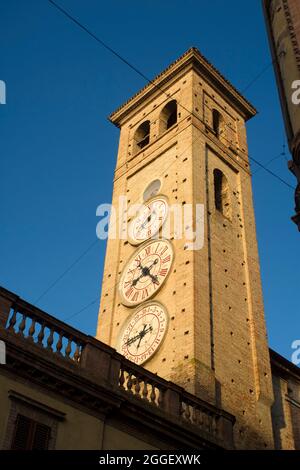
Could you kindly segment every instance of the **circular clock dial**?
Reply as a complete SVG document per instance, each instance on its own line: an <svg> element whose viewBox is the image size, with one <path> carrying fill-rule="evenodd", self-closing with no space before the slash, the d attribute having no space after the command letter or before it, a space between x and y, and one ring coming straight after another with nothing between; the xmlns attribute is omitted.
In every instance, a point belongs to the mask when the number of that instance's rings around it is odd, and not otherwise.
<svg viewBox="0 0 300 470"><path fill-rule="evenodd" d="M129 239L130 243L134 244L138 244L156 235L166 219L168 214L168 205L167 198L163 196L158 196L153 198L143 205L137 216L132 221L129 228Z"/></svg>
<svg viewBox="0 0 300 470"><path fill-rule="evenodd" d="M138 310L134 312L126 323L119 340L118 348L120 353L133 362L140 365L149 359L157 350L160 346L167 330L168 322L168 315L166 310L159 302L148 302L138 308Z"/></svg>
<svg viewBox="0 0 300 470"><path fill-rule="evenodd" d="M161 182L159 179L155 179L148 185L143 194L143 198L145 202L146 201L152 197L158 194L159 191L161 187Z"/></svg>
<svg viewBox="0 0 300 470"><path fill-rule="evenodd" d="M122 303L127 306L134 306L149 299L159 290L170 271L173 259L173 249L171 243L167 240L152 240L143 244L133 255L125 266L120 278L119 289Z"/></svg>

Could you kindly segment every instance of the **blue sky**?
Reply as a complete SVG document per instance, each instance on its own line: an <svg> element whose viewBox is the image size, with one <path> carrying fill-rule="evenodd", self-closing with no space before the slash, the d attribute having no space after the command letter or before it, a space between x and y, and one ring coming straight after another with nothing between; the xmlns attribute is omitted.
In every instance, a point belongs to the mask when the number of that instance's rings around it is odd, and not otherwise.
<svg viewBox="0 0 300 470"><path fill-rule="evenodd" d="M62 15L46 0L2 0L0 6L0 78L7 84L7 104L0 107L1 194L0 267L0 284L32 303L96 240L96 207L103 202L110 202L119 131L107 121L107 116L146 83L143 79ZM243 90L271 61L265 30L260 0L248 2L217 0L164 0L122 1L102 2L94 0L56 0L62 6L149 77L153 77L191 46L196 46L239 90ZM270 345L290 360L292 340L300 339L300 328L298 300L299 284L298 264L299 234L296 227L290 220L294 206L292 190L262 170L253 176L253 188L265 307ZM95 333L98 305L97 301L79 314L74 315L88 304L99 298L106 242L98 241L64 277L37 302L38 306L61 319L69 318L72 325L90 334ZM248 125L249 154L264 164L281 153L285 137L273 71L270 66L261 77L246 90L245 95L260 112ZM269 168L294 186L294 179L288 172L285 158L281 156L269 164ZM252 163L253 173L259 167Z"/></svg>

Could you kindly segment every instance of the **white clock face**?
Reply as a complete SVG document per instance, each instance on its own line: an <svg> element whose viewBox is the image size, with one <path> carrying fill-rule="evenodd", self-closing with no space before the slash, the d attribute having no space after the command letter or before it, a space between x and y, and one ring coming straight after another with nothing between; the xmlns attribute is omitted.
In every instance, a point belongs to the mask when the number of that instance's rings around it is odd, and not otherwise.
<svg viewBox="0 0 300 470"><path fill-rule="evenodd" d="M163 196L158 196L153 198L143 205L137 216L133 220L130 225L129 230L129 239L130 243L135 245L143 242L150 238L154 237L158 232L162 226L166 219L168 214L168 205L167 198Z"/></svg>
<svg viewBox="0 0 300 470"><path fill-rule="evenodd" d="M119 339L118 349L121 354L131 361L137 364L142 364L155 354L155 353L160 346L166 333L168 324L168 315L166 310L160 303L151 301L142 305L134 312L126 323L122 333Z"/></svg>
<svg viewBox="0 0 300 470"><path fill-rule="evenodd" d="M161 287L168 275L172 266L173 256L173 249L171 243L167 240L152 240L145 243L140 247L136 251L129 260L122 272L119 284L119 291L122 303L127 306L134 306L151 298Z"/></svg>

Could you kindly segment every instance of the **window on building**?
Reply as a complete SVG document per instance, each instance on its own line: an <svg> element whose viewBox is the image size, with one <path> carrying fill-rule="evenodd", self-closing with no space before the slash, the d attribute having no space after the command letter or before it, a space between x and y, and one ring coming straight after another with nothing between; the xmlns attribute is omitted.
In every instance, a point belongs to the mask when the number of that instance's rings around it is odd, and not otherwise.
<svg viewBox="0 0 300 470"><path fill-rule="evenodd" d="M212 126L215 133L218 138L221 139L221 140L225 138L225 123L224 119L222 115L218 110L214 109L213 108L212 115Z"/></svg>
<svg viewBox="0 0 300 470"><path fill-rule="evenodd" d="M230 191L227 179L221 170L215 168L214 173L214 186L215 206L216 210L220 212L221 214L229 219L231 219Z"/></svg>
<svg viewBox="0 0 300 470"><path fill-rule="evenodd" d="M145 121L139 126L135 132L134 137L134 141L135 153L149 144L150 138L150 121Z"/></svg>
<svg viewBox="0 0 300 470"><path fill-rule="evenodd" d="M160 114L160 119L159 132L161 133L165 131L174 125L177 121L177 104L176 100L172 100L165 105Z"/></svg>
<svg viewBox="0 0 300 470"><path fill-rule="evenodd" d="M33 420L23 415L19 414L17 416L11 447L11 449L16 450L47 450L50 438L51 428L43 424Z"/></svg>

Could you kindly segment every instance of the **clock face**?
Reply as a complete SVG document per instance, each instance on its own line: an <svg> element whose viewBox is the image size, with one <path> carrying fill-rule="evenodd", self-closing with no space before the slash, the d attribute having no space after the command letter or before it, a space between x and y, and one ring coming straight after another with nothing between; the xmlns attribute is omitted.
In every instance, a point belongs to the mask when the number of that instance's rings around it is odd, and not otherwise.
<svg viewBox="0 0 300 470"><path fill-rule="evenodd" d="M168 214L168 205L167 198L163 196L158 196L153 198L143 205L137 216L132 221L129 228L129 236L128 238L131 244L139 244L152 237L156 235L166 219Z"/></svg>
<svg viewBox="0 0 300 470"><path fill-rule="evenodd" d="M148 185L143 194L143 198L145 202L146 201L152 197L156 195L157 195L160 190L161 186L161 182L159 179L155 179Z"/></svg>
<svg viewBox="0 0 300 470"><path fill-rule="evenodd" d="M142 364L155 354L155 353L160 346L166 333L168 324L168 315L166 309L159 303L150 301L138 308L130 317L127 321L119 340L118 349L121 354L131 361L137 364Z"/></svg>
<svg viewBox="0 0 300 470"><path fill-rule="evenodd" d="M119 284L119 291L122 303L127 306L134 306L151 298L160 288L169 274L172 265L173 257L173 249L171 243L167 240L152 240L144 243L133 255L129 260L122 272Z"/></svg>

